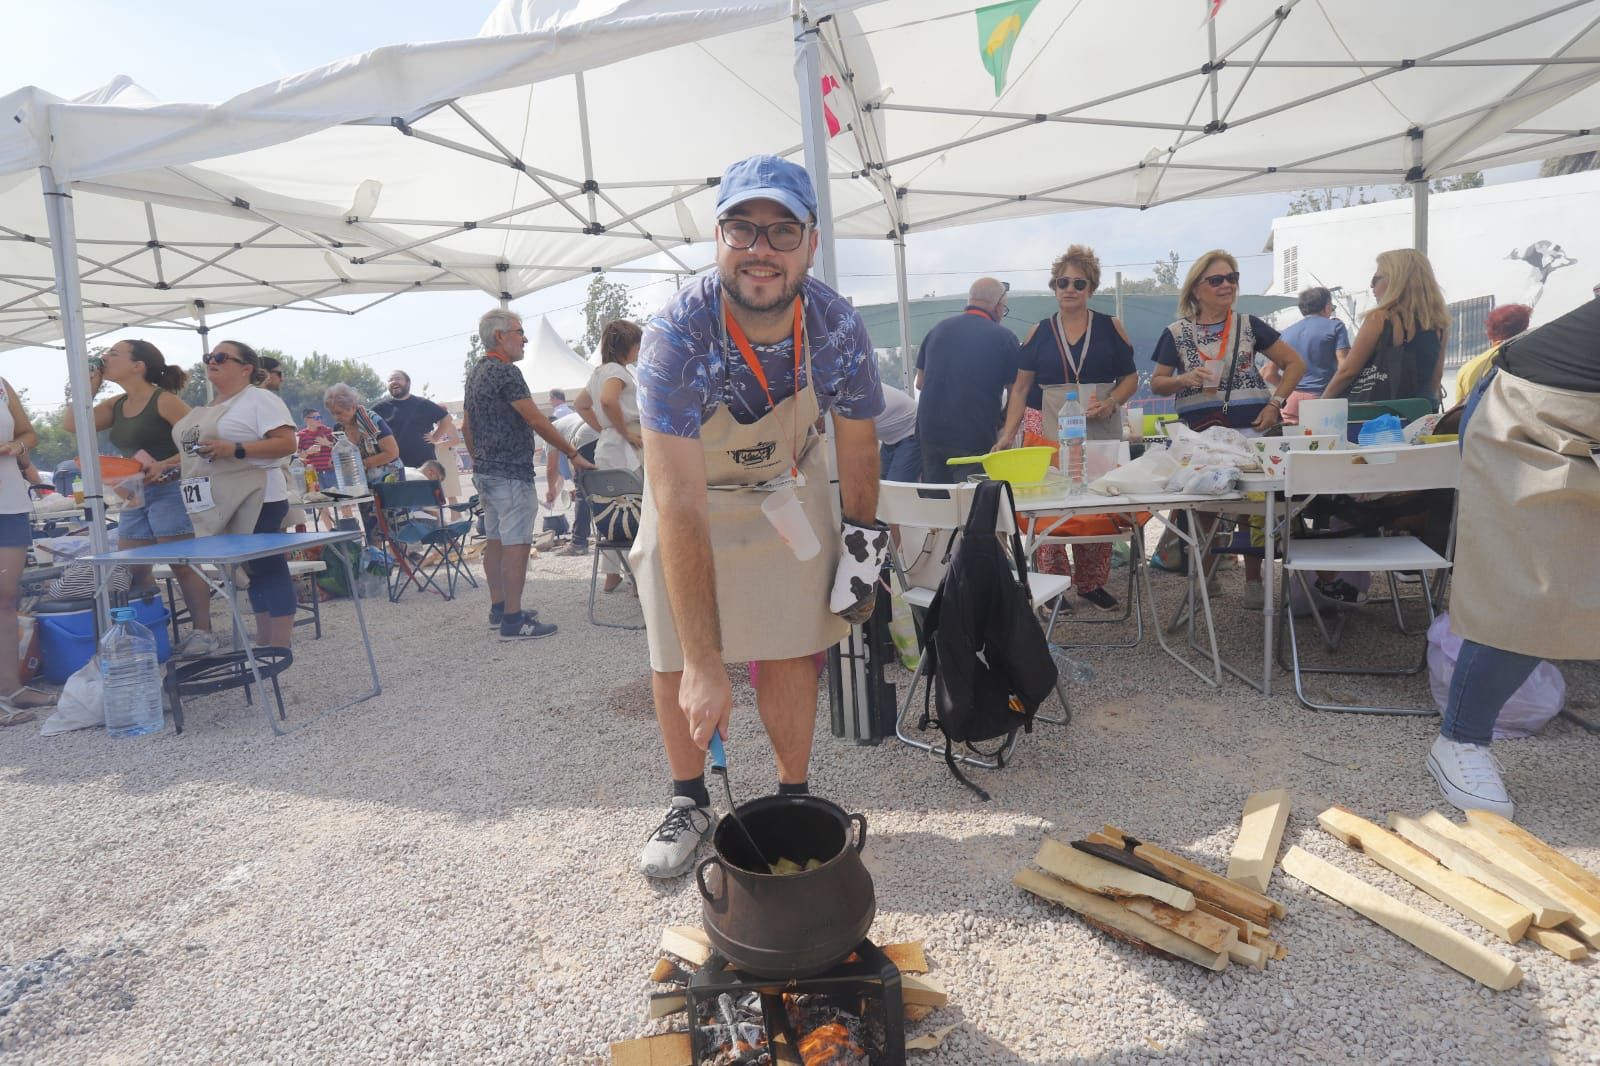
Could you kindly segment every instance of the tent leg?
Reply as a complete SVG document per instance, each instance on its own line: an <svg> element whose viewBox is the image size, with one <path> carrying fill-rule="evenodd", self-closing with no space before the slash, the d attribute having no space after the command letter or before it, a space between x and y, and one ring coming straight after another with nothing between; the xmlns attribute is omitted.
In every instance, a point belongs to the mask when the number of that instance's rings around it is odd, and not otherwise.
<svg viewBox="0 0 1600 1066"><path fill-rule="evenodd" d="M1413 248L1426 256L1428 243L1429 182L1423 166L1423 135L1421 129L1412 131L1412 168L1407 178L1412 190L1413 210Z"/></svg>
<svg viewBox="0 0 1600 1066"><path fill-rule="evenodd" d="M205 301L198 299L192 302L195 312L196 328L200 343L202 360L211 350L209 339L209 328L206 320ZM208 403L215 400L214 388L207 376L205 383Z"/></svg>
<svg viewBox="0 0 1600 1066"><path fill-rule="evenodd" d="M898 317L901 341L901 351L905 391L915 398L915 358L909 320L909 299L904 234L897 234L893 242L894 248Z"/></svg>
<svg viewBox="0 0 1600 1066"><path fill-rule="evenodd" d="M70 190L55 179L52 166L39 167L55 272L57 297L62 326L75 419L75 432L79 463L89 517L91 548L97 555L108 550L103 489L92 410L94 401L89 385L87 340L83 318L73 206ZM97 582L97 599L100 628L109 627L109 594L106 582Z"/></svg>
<svg viewBox="0 0 1600 1066"><path fill-rule="evenodd" d="M821 66L817 27L809 22L800 0L793 0L792 14L795 48L795 69L801 113L805 163L814 183L818 207L817 228L820 238L816 267L825 283L834 289L838 287L825 126L821 100Z"/></svg>

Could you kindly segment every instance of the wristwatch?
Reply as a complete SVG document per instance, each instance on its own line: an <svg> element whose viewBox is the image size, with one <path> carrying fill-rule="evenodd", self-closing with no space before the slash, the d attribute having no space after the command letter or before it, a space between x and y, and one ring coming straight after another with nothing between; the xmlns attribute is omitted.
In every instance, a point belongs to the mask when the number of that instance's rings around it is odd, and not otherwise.
<svg viewBox="0 0 1600 1066"><path fill-rule="evenodd" d="M241 442L236 442L233 453L236 460L244 460L246 457L245 445Z"/></svg>
<svg viewBox="0 0 1600 1066"><path fill-rule="evenodd" d="M1287 398L1278 395L1274 395L1269 398L1271 403L1280 410L1285 409L1287 402Z"/></svg>

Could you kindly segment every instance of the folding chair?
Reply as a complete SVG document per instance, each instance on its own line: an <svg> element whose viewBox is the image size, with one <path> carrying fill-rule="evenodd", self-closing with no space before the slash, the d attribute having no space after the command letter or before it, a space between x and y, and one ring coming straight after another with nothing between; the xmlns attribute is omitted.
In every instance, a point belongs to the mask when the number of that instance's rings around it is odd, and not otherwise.
<svg viewBox="0 0 1600 1066"><path fill-rule="evenodd" d="M1435 613L1435 599L1429 580L1430 573L1449 570L1451 562L1412 536L1321 538L1294 537L1296 522L1285 526L1283 569L1285 573L1281 618L1287 625L1296 693L1302 704L1316 710L1397 715L1433 715L1435 707L1392 707L1314 702L1305 692L1303 674L1310 673L1414 676L1426 668L1426 640L1416 665L1409 667L1313 667L1302 665L1295 617L1288 607L1288 581L1298 581L1310 600L1310 575L1323 571L1415 572L1421 575L1424 602L1431 623ZM1289 498L1327 494L1369 494L1456 487L1460 456L1456 443L1433 445L1384 447L1291 453L1285 465L1285 496ZM1329 632L1320 612L1311 613L1327 648L1337 648L1337 637Z"/></svg>
<svg viewBox="0 0 1600 1066"><path fill-rule="evenodd" d="M445 600L454 599L457 574L463 574L476 587L476 582L466 570L462 549L471 520L447 521L444 513L446 506L441 485L433 480L375 483L371 487L376 503L376 533L389 558L387 589L390 601L397 603L407 588L414 586L421 591L435 590ZM445 584L438 582L442 570ZM427 516L418 518L417 511Z"/></svg>
<svg viewBox="0 0 1600 1066"><path fill-rule="evenodd" d="M602 621L596 617L596 604L602 553L609 551L620 564L624 581L632 586L636 581L626 558L633 543L632 539L607 539L597 520L592 533L592 560L588 599L588 620L592 625L629 630L643 630L645 626L642 620L636 624ZM597 518L604 502L614 497L633 496L642 500L644 488L640 475L636 472L620 469L574 470L574 479L592 503Z"/></svg>
<svg viewBox="0 0 1600 1066"><path fill-rule="evenodd" d="M1098 624L1121 624L1132 618L1136 628L1131 639L1101 642L1051 642L1054 646L1066 648L1129 648L1137 646L1143 638L1143 610L1135 580L1141 554L1144 529L1151 517L1147 512L1137 516L1091 514L1075 516L1034 542L1035 554L1044 545L1105 544L1128 544L1129 556L1122 611L1115 615L1064 618L1065 623ZM1026 519L1034 529L1051 527L1057 520L1049 514L1031 514Z"/></svg>
<svg viewBox="0 0 1600 1066"><path fill-rule="evenodd" d="M942 747L908 734L906 725L919 679L931 686L933 680L927 668L927 650L921 634L921 614L930 606L952 556L972 502L973 486L969 484L943 485L880 481L877 519L899 530L898 544L891 537L890 564L909 605L917 612L919 642L924 645L904 701L896 718L896 736L905 744L925 751L942 753ZM1041 574L1029 569L1030 607L1054 604L1046 634L1055 623L1062 598L1071 587L1070 576ZM958 761L981 768L998 768L1010 755L1017 739L1014 733L992 760L965 754L955 756ZM1037 720L1063 725L1070 721L1070 708L1058 674L1056 694L1063 710L1060 718L1037 714ZM1016 517L1002 509L996 533L1011 534Z"/></svg>

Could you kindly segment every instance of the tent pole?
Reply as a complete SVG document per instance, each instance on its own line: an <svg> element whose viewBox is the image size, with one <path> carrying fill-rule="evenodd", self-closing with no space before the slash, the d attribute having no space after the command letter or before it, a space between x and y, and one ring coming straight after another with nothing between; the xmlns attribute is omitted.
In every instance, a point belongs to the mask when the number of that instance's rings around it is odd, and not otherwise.
<svg viewBox="0 0 1600 1066"><path fill-rule="evenodd" d="M208 334L209 330L206 320L205 301L198 299L193 301L193 305L195 313L196 328L200 343L202 360L202 367L204 358L211 350ZM215 400L214 389L208 376L204 378L208 405Z"/></svg>
<svg viewBox="0 0 1600 1066"><path fill-rule="evenodd" d="M1115 288L1114 292L1115 306L1115 315L1119 321L1123 320L1124 315L1123 294L1123 284L1122 273L1120 270L1115 272Z"/></svg>
<svg viewBox="0 0 1600 1066"><path fill-rule="evenodd" d="M898 317L901 341L901 351L905 391L914 397L918 394L915 385L915 360L910 325L908 288L904 233L896 235L893 242L894 248Z"/></svg>
<svg viewBox="0 0 1600 1066"><path fill-rule="evenodd" d="M1407 177L1411 186L1413 203L1413 248L1426 256L1428 243L1429 182L1423 166L1423 130L1414 128L1410 133L1412 149L1412 167Z"/></svg>
<svg viewBox="0 0 1600 1066"><path fill-rule="evenodd" d="M820 238L816 267L825 283L836 289L838 284L831 204L831 193L826 145L827 137L821 103L821 66L817 27L810 24L799 0L793 0L792 10L795 56L795 68L801 115L805 163L814 183L818 207L817 227Z"/></svg>
<svg viewBox="0 0 1600 1066"><path fill-rule="evenodd" d="M75 433L80 469L89 519L89 533L92 550L96 555L108 551L102 481L98 459L98 446L92 413L93 403L89 380L87 343L82 310L73 207L70 191L56 180L51 166L43 165L40 172L56 280L56 288L75 417ZM104 582L97 582L99 623L102 629L109 625L109 592Z"/></svg>

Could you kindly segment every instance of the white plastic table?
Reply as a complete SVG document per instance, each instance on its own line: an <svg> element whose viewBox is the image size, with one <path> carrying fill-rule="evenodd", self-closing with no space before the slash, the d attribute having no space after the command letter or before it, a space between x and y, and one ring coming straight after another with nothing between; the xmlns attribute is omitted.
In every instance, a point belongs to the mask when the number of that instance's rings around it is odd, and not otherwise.
<svg viewBox="0 0 1600 1066"><path fill-rule="evenodd" d="M259 689L269 725L277 736L287 732L274 715L272 705L268 702L254 646L249 642L233 584L233 568L255 559L347 541L360 541L365 535L360 529L304 533L270 533L200 537L84 556L78 560L94 564L102 575L108 567L118 565L185 565L195 568L215 590L222 592L232 614L236 642L242 646L246 663ZM355 602L357 618L371 677L371 690L325 712L341 710L381 694L381 687L369 633L366 626L357 576L347 557L340 555ZM214 567L219 573L219 578L206 577L200 567Z"/></svg>

